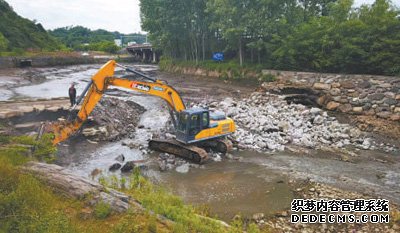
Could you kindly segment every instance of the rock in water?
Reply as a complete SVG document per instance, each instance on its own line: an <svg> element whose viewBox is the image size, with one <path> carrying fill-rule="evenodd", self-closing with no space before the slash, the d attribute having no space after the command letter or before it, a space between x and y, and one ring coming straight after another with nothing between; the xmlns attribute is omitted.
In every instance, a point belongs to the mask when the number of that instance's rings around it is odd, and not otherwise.
<svg viewBox="0 0 400 233"><path fill-rule="evenodd" d="M259 221L263 219L265 215L262 213L255 213L257 214L253 214L252 219L255 221Z"/></svg>
<svg viewBox="0 0 400 233"><path fill-rule="evenodd" d="M186 173L188 172L190 168L188 163L184 164L180 166L176 167L176 171L180 173Z"/></svg>
<svg viewBox="0 0 400 233"><path fill-rule="evenodd" d="M117 170L121 168L122 165L120 163L117 163L113 164L113 165L109 167L109 171L113 171L112 172Z"/></svg>
<svg viewBox="0 0 400 233"><path fill-rule="evenodd" d="M369 140L367 139L365 139L362 145L362 148L366 150L368 150L369 149L371 145Z"/></svg>
<svg viewBox="0 0 400 233"><path fill-rule="evenodd" d="M134 161L129 161L121 168L121 172L127 173L125 172L131 172L135 167L136 166Z"/></svg>
<svg viewBox="0 0 400 233"><path fill-rule="evenodd" d="M121 162L122 164L125 160L125 158L123 154L121 154L115 158L115 160Z"/></svg>
<svg viewBox="0 0 400 233"><path fill-rule="evenodd" d="M159 168L161 172L162 170L162 172L167 170L167 164L165 160L161 160L160 162L159 160Z"/></svg>

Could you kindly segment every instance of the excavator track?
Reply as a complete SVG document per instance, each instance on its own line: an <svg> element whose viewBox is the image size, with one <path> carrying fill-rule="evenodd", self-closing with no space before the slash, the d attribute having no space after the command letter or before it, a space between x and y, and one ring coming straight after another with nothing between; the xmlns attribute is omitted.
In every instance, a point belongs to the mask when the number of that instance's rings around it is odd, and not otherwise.
<svg viewBox="0 0 400 233"><path fill-rule="evenodd" d="M149 148L157 151L164 152L176 155L182 158L192 161L196 163L201 164L208 160L208 153L203 149L196 146L190 145L186 145L175 140L154 139L149 142Z"/></svg>
<svg viewBox="0 0 400 233"><path fill-rule="evenodd" d="M217 140L217 151L222 153L225 154L232 151L233 149L233 144L230 140L226 139L221 139Z"/></svg>
<svg viewBox="0 0 400 233"><path fill-rule="evenodd" d="M217 140L212 140L201 142L199 144L200 147L206 148L210 148L214 151L219 152L225 154L232 151L233 149L233 145L231 141L227 139L215 139Z"/></svg>

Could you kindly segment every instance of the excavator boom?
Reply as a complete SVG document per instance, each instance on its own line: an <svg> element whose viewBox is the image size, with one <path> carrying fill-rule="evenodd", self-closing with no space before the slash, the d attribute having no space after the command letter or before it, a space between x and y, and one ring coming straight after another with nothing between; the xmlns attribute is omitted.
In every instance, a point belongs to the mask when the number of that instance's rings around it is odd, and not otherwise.
<svg viewBox="0 0 400 233"><path fill-rule="evenodd" d="M107 89L111 86L121 87L143 93L160 97L165 100L170 108L170 112L173 124L176 130L176 136L177 140L168 140L154 139L149 142L149 147L153 149L175 154L182 157L201 163L207 160L207 151L193 144L202 145L207 145L206 148L214 148L219 151L224 153L233 147L227 140L222 140L222 138L235 131L235 126L233 120L229 118L217 119L206 109L186 109L186 108L178 92L172 87L162 81L153 79L141 73L124 66L118 64L112 60L108 62L94 75L77 102L77 106L81 101L82 104L76 118L72 120L53 123L47 126L45 131L49 131L54 134L53 144L57 144L67 139L77 132L88 118L100 100ZM134 79L113 76L116 66L122 67L128 72L134 73L150 81L141 81Z"/></svg>
<svg viewBox="0 0 400 233"><path fill-rule="evenodd" d="M77 118L71 122L61 122L52 124L50 132L54 133L53 144L57 144L67 139L77 131L78 131L84 122L85 122L96 106L109 86L114 86L121 87L152 95L157 96L165 100L171 109L176 112L180 112L186 108L179 94L175 89L159 80L155 80L155 82L151 82L131 80L122 78L114 77L114 71L117 64L115 61L109 61L92 77L89 87L83 101L82 106L77 115Z"/></svg>

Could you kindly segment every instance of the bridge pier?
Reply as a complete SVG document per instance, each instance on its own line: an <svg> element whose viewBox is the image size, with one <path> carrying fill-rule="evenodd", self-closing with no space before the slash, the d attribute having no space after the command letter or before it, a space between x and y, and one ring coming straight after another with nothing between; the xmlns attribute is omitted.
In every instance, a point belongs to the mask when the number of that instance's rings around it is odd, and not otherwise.
<svg viewBox="0 0 400 233"><path fill-rule="evenodd" d="M126 47L127 51L138 60L142 62L149 63L157 63L159 60L160 56L160 52L153 49L151 45L149 44L137 44Z"/></svg>
<svg viewBox="0 0 400 233"><path fill-rule="evenodd" d="M146 53L147 52L143 51L142 61L145 62L146 62Z"/></svg>

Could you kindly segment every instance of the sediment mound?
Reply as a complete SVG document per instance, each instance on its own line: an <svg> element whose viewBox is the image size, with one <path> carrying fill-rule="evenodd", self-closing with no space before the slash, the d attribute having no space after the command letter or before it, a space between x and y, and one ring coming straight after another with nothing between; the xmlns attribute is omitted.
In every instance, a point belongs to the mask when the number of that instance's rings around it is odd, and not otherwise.
<svg viewBox="0 0 400 233"><path fill-rule="evenodd" d="M98 104L89 118L91 120L86 125L82 132L86 136L91 138L91 140L100 141L113 141L128 137L132 137L141 116L145 110L144 108L137 103L116 98L103 98Z"/></svg>

